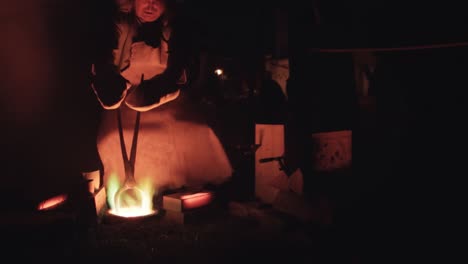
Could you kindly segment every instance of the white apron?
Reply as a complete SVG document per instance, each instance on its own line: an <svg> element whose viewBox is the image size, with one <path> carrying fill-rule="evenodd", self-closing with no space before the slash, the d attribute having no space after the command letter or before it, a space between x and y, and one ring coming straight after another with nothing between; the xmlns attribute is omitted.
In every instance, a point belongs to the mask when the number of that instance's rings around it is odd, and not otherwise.
<svg viewBox="0 0 468 264"><path fill-rule="evenodd" d="M140 118L140 124L135 161L135 178L137 182L151 182L157 193L169 189L176 189L184 186L197 188L207 184L220 184L230 178L233 170L221 143L211 128L207 125L205 117L189 102L185 95L182 91L177 99L146 112L142 112ZM104 171L104 184L108 185L111 178L118 178L121 185L124 181L125 174L120 142L117 118L117 109L104 111L98 133L97 144ZM133 43L128 61L129 65L121 74L134 86L140 82L141 75L143 72L146 80L161 72L166 68L167 58L167 46L164 41L160 48L151 47L141 42ZM125 142L128 158L130 154L136 116L136 112L122 103L119 108L122 114L122 122Z"/></svg>

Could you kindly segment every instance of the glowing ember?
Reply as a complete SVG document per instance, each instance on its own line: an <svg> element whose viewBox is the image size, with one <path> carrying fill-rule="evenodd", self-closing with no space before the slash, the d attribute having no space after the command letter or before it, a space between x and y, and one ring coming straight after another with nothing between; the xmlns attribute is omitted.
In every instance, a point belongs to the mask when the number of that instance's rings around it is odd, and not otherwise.
<svg viewBox="0 0 468 264"><path fill-rule="evenodd" d="M50 209L55 208L64 203L67 199L67 195L63 194L61 195L55 196L44 201L39 204L37 208L39 210L46 210Z"/></svg>

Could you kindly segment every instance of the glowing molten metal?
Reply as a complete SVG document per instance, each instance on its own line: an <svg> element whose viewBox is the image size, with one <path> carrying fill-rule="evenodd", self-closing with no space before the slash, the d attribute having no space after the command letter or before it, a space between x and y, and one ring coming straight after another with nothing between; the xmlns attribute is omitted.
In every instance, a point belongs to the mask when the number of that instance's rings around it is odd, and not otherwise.
<svg viewBox="0 0 468 264"><path fill-rule="evenodd" d="M123 217L139 217L157 213L153 208L152 199L154 192L151 187L151 182L145 182L138 186L125 186L121 188L117 177L110 177L108 185L108 200L110 207L109 213Z"/></svg>

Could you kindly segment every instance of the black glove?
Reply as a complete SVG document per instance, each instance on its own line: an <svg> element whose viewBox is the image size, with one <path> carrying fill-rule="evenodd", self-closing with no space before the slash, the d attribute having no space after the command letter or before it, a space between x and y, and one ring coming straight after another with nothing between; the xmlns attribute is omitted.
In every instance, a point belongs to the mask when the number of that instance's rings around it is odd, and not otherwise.
<svg viewBox="0 0 468 264"><path fill-rule="evenodd" d="M161 80L157 78L155 78L148 80L142 80L139 85L132 90L126 100L130 105L135 106L146 106L159 103L160 100L163 95L160 87Z"/></svg>
<svg viewBox="0 0 468 264"><path fill-rule="evenodd" d="M95 74L92 79L92 84L98 98L105 107L111 107L118 103L122 99L124 91L126 90L126 79L121 76L118 72L113 65L106 65L106 66L95 67Z"/></svg>
<svg viewBox="0 0 468 264"><path fill-rule="evenodd" d="M170 93L177 91L180 88L172 82L168 80L166 76L162 75L159 75L149 80L142 80L140 84L136 87L130 91L126 98L126 104L131 108L140 111L146 111L158 106L161 100L161 98Z"/></svg>

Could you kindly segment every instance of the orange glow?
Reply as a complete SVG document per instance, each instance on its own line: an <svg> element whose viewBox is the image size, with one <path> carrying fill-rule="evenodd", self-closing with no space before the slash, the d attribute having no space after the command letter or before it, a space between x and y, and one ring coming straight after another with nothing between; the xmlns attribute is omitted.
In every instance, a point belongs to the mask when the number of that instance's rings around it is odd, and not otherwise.
<svg viewBox="0 0 468 264"><path fill-rule="evenodd" d="M187 209L191 209L200 207L209 204L212 200L212 194L207 192L200 192L202 193L197 193L180 196L183 204L183 208Z"/></svg>
<svg viewBox="0 0 468 264"><path fill-rule="evenodd" d="M139 207L135 207L137 208L122 208L117 211L115 210L109 210L109 213L118 216L128 218L145 216L154 214L157 212L154 210L146 209Z"/></svg>
<svg viewBox="0 0 468 264"><path fill-rule="evenodd" d="M115 209L110 211L111 214L117 215L123 217L138 217L153 214L155 213L148 204L150 199L149 195L138 188L134 187L135 188L124 188L120 191L115 194Z"/></svg>
<svg viewBox="0 0 468 264"><path fill-rule="evenodd" d="M55 196L46 200L45 200L38 205L37 209L40 210L47 210L55 208L64 203L67 199L67 195L63 194L61 195Z"/></svg>
<svg viewBox="0 0 468 264"><path fill-rule="evenodd" d="M114 197L115 201L115 208L117 212L118 212L124 209L132 208L133 211L137 208L144 208L143 205L145 193L141 190L138 188L134 186L124 186L116 193Z"/></svg>
<svg viewBox="0 0 468 264"><path fill-rule="evenodd" d="M117 177L114 177L108 180L107 186L109 191L108 194L108 199L110 207L109 213L118 216L128 218L145 216L157 213L153 208L152 198L155 192L151 181L149 177L142 178L137 186L120 188L120 184Z"/></svg>

